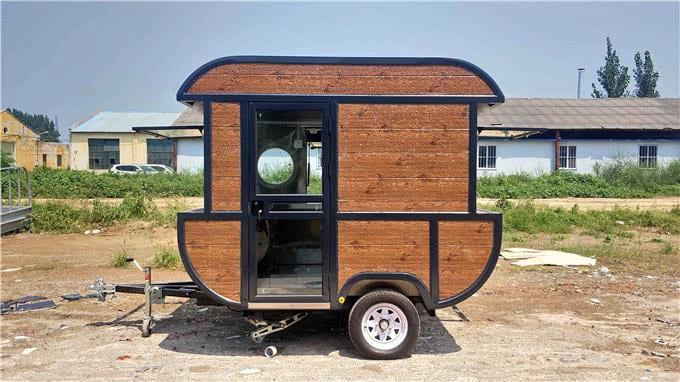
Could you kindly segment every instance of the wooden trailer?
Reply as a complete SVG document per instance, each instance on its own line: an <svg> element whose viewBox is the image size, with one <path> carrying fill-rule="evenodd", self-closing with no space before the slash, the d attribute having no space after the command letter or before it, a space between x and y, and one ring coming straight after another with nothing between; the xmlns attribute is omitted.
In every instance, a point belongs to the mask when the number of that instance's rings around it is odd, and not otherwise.
<svg viewBox="0 0 680 382"><path fill-rule="evenodd" d="M215 302L249 313L274 310L298 312L350 309L349 332L354 345L367 357L388 359L410 354L419 332L419 319L414 304L419 302L430 312L462 302L478 290L493 272L501 244L501 214L476 209L477 106L504 102L504 96L494 80L480 68L462 60L443 58L345 58L240 56L220 58L203 65L187 78L177 93L178 101L204 110L205 208L178 214L178 243L184 267L198 287Z"/></svg>

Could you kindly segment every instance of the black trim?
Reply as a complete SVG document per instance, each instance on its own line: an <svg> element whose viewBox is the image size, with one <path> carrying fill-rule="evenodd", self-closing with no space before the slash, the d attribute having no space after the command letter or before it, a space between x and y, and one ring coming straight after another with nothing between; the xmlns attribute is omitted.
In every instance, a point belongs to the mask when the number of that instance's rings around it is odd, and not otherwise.
<svg viewBox="0 0 680 382"><path fill-rule="evenodd" d="M433 57L424 58L412 57L307 57L282 56L229 56L213 60L196 69L182 84L177 93L177 101L190 101L225 100L221 98L213 98L217 95L209 94L192 94L187 92L197 79L210 70L216 67L227 64L244 63L296 64L358 65L445 65L463 68L478 76L487 84L495 96L481 96L477 97L463 96L422 96L427 99L426 103L438 103L437 99L448 99L444 102L468 99L470 100L465 102L503 103L506 98L497 84L490 75L479 67L469 62L460 59ZM329 100L336 100L350 103L353 98L356 102L379 102L384 98L411 98L407 102L411 102L421 96L398 97L388 96L361 96L333 95L327 96ZM244 97L250 100L257 100L253 94L235 94L236 97ZM241 98L232 100L241 101L245 99ZM301 95L289 95L297 98ZM396 103L392 99L389 103Z"/></svg>
<svg viewBox="0 0 680 382"><path fill-rule="evenodd" d="M477 167L477 140L478 136L477 123L477 104L470 103L468 107L469 121L469 147L468 170L468 212L472 214L476 213L476 195L477 173L476 175Z"/></svg>
<svg viewBox="0 0 680 382"><path fill-rule="evenodd" d="M430 274L430 294L433 304L437 304L439 297L439 233L438 220L433 219L429 221L429 236Z"/></svg>
<svg viewBox="0 0 680 382"><path fill-rule="evenodd" d="M204 132L203 136L204 150L204 210L209 213L212 212L212 103L208 101L203 102L204 110Z"/></svg>
<svg viewBox="0 0 680 382"><path fill-rule="evenodd" d="M354 284L361 281L406 281L412 283L419 291L423 304L428 310L435 309L435 305L432 300L430 293L422 280L414 274L402 272L363 272L352 275L349 279L348 278L339 293L339 296L346 297Z"/></svg>
<svg viewBox="0 0 680 382"><path fill-rule="evenodd" d="M191 261L186 248L185 222L188 220L208 220L231 221L240 221L243 215L239 212L231 212L207 213L202 210L195 210L188 212L181 212L177 214L177 235L180 257L187 272L193 281L204 294L216 302L223 304L236 309L245 309L247 305L244 302L243 294L241 292L241 301L237 302L226 298L220 295L205 284L194 267ZM243 274L241 274L241 280L243 280Z"/></svg>
<svg viewBox="0 0 680 382"><path fill-rule="evenodd" d="M249 102L247 108L247 118L245 138L247 142L247 150L242 152L242 158L246 157L248 162L242 169L241 177L248 182L248 192L244 194L246 199L243 201L250 207L252 202L262 203L263 211L261 218L266 219L313 219L322 221L322 258L322 294L313 296L299 295L257 295L257 283L255 237L257 218L250 212L245 214L246 226L249 231L248 241L242 252L242 257L247 259L249 269L247 294L248 302L329 302L329 266L331 254L330 239L330 205L331 185L327 180L322 181L323 189L321 195L296 194L256 194L256 176L254 176L257 167L256 138L256 110L320 110L322 114L322 154L323 177L327 173L330 166L329 158L333 156L332 146L328 139L331 126L330 103L307 102L297 103L273 102ZM322 211L271 211L269 205L273 202L322 202Z"/></svg>

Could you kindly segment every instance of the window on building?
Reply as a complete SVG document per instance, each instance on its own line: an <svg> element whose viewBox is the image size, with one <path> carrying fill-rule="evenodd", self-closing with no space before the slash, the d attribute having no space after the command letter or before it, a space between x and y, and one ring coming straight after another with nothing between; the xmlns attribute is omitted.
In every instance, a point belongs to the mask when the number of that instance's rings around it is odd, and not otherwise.
<svg viewBox="0 0 680 382"><path fill-rule="evenodd" d="M168 139L146 139L147 149L147 164L162 164L174 168L173 158L174 160L174 148L173 141Z"/></svg>
<svg viewBox="0 0 680 382"><path fill-rule="evenodd" d="M89 169L109 169L114 165L120 163L119 139L88 139L89 163Z"/></svg>
<svg viewBox="0 0 680 382"><path fill-rule="evenodd" d="M576 169L576 146L560 146L559 168L568 169Z"/></svg>
<svg viewBox="0 0 680 382"><path fill-rule="evenodd" d="M323 165L322 158L322 150L321 148L317 148L317 169L322 169Z"/></svg>
<svg viewBox="0 0 680 382"><path fill-rule="evenodd" d="M1 141L1 146L0 151L4 154L8 156L13 159L15 159L15 146L14 142L7 142L3 141L2 143Z"/></svg>
<svg viewBox="0 0 680 382"><path fill-rule="evenodd" d="M62 167L62 156L61 154L57 154L56 161L56 166L58 167Z"/></svg>
<svg viewBox="0 0 680 382"><path fill-rule="evenodd" d="M42 166L45 167L47 166L47 154L42 154Z"/></svg>
<svg viewBox="0 0 680 382"><path fill-rule="evenodd" d="M483 145L478 147L478 168L485 169L496 169L496 146Z"/></svg>
<svg viewBox="0 0 680 382"><path fill-rule="evenodd" d="M645 168L657 168L657 145L639 145L639 166Z"/></svg>

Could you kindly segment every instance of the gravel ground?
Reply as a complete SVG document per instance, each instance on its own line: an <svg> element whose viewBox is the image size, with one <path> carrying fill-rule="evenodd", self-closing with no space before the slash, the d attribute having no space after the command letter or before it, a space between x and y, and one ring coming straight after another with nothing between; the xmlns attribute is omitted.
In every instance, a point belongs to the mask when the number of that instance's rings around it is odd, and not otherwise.
<svg viewBox="0 0 680 382"><path fill-rule="evenodd" d="M317 313L290 329L268 337L263 344L255 344L246 337L251 327L240 314L221 307L199 307L191 300L169 298L164 306L153 306L158 320L151 338L141 338L140 333L142 295L121 295L107 303L90 299L66 304L57 297L75 291L84 292L87 284L98 277L117 282L141 282L141 273L133 269L116 269L106 266L113 250L125 245L139 260L147 263L155 247L175 242L174 229L130 229L87 236L80 234L56 235L21 234L2 238L2 269L22 268L13 272L1 272L2 300L38 293L59 303L56 309L3 315L1 319L1 380L220 380L527 380L679 380L680 374L680 281L670 277L631 272L619 273L615 267L607 274L557 268L535 271L520 271L503 261L482 290L459 306L469 321L463 321L449 309L442 310L433 318L423 314L421 334L413 357L394 361L374 361L362 359L350 344L342 314ZM183 271L154 271L154 281L188 280ZM280 355L269 360L262 355L266 345L277 345ZM31 348L36 349L29 354L21 354Z"/></svg>

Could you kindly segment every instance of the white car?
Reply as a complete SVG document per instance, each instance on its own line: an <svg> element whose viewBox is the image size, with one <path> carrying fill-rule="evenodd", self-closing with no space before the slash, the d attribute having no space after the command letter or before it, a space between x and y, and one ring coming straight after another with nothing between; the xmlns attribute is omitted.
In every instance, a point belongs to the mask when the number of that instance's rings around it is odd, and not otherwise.
<svg viewBox="0 0 680 382"><path fill-rule="evenodd" d="M171 167L161 164L148 164L147 166L151 167L160 173L173 173L174 171Z"/></svg>
<svg viewBox="0 0 680 382"><path fill-rule="evenodd" d="M157 173L157 170L147 165L123 164L118 164L111 167L110 172L117 174L150 174Z"/></svg>

